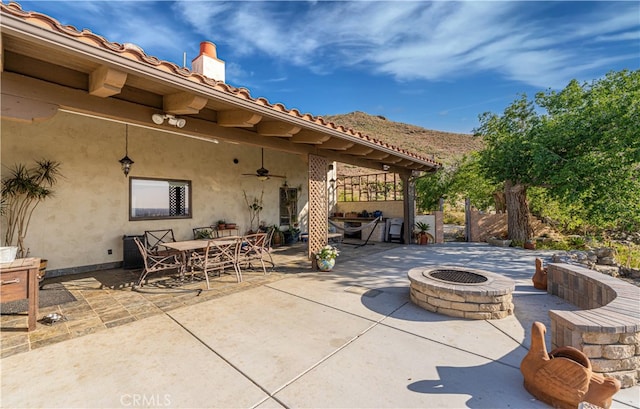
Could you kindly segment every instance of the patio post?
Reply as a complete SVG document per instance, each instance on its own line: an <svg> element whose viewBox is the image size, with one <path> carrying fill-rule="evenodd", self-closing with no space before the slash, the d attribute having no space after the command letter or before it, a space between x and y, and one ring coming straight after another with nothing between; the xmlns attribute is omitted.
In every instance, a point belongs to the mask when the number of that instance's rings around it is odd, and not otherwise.
<svg viewBox="0 0 640 409"><path fill-rule="evenodd" d="M412 244L412 238L413 228L415 221L415 180L411 177L413 173L406 173L404 172L400 174L403 187L403 195L404 201L403 205L404 215L404 225L403 240L405 244Z"/></svg>
<svg viewBox="0 0 640 409"><path fill-rule="evenodd" d="M308 242L308 256L311 261L314 268L316 267L315 255L328 241L328 215L327 158L320 156L309 154L308 159L308 174L309 210L308 227L309 231Z"/></svg>

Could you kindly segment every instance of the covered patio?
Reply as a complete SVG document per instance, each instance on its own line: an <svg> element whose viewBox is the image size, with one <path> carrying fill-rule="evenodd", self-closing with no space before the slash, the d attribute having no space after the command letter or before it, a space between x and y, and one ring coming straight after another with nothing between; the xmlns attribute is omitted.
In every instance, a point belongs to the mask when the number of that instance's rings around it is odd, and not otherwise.
<svg viewBox="0 0 640 409"><path fill-rule="evenodd" d="M192 239L192 229L222 220L236 222L242 233L259 227L246 206L258 200L262 209L258 220L282 226L280 191L285 187L296 189L295 213L286 219L290 224L298 223L302 231L309 233L308 262L313 261L312 254L327 243L330 191L329 180L335 177L335 162L397 173L402 181L405 199L404 214L405 224L413 227L414 207L412 179L417 173L437 171L441 164L423 155L413 153L315 116L252 96L248 90L225 83L225 62L218 58L214 44L204 41L190 69L148 55L136 45L114 43L87 30L79 31L40 13L24 11L15 3L0 5L2 16L2 141L1 160L3 173L17 163L28 165L43 157L60 163L63 177L55 188L55 196L42 203L33 216L26 241L31 257L47 258L49 275L55 276L118 268L123 260L122 237L142 234L145 230L173 229L177 240ZM159 181L186 187L177 217L136 217L135 181ZM118 161L125 156L134 162L124 178ZM406 229L406 242L410 242L411 229Z"/></svg>

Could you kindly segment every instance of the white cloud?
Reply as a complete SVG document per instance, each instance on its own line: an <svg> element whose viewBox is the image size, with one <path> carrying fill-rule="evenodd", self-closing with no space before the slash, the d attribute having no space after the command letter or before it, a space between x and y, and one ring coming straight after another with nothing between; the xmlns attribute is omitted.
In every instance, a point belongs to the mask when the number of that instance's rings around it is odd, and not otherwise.
<svg viewBox="0 0 640 409"><path fill-rule="evenodd" d="M504 78L537 87L564 86L572 78L591 78L616 62L628 61L637 68L640 36L639 5L635 2L597 2L435 1L375 1L301 2L243 1L231 2L182 0L175 2L126 1L106 2L69 2L75 13L82 13L85 21L102 30L97 32L113 41L135 43L155 56L158 49L175 56L172 61L182 63L182 51L189 51L191 60L200 40L209 40L224 48L224 55L220 55L230 70L245 78L252 76L257 67L243 67L239 65L246 58L257 56L268 59L276 65L293 64L319 74L329 74L338 69L364 70L401 81L416 80L448 81L474 74L497 73ZM626 42L629 50L616 54L611 50ZM115 20L119 24L104 24Z"/></svg>
<svg viewBox="0 0 640 409"><path fill-rule="evenodd" d="M335 68L351 66L370 70L402 80L420 79L445 80L476 72L497 72L509 79L536 86L559 86L584 71L601 68L615 59L595 47L597 41L632 38L639 25L637 18L638 6L632 3L594 4L586 12L568 14L560 18L544 15L542 19L536 16L550 5L545 3L488 2L331 2L297 3L249 2L214 4L183 3L181 9L186 19L216 41L226 42L239 57L257 53L300 66L305 66L317 73L326 73ZM584 55L588 54L589 64L585 64Z"/></svg>

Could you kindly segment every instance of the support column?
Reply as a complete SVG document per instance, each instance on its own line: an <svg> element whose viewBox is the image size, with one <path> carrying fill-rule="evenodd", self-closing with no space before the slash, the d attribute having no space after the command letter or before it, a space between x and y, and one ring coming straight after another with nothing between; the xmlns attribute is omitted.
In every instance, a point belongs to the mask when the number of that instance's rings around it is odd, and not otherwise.
<svg viewBox="0 0 640 409"><path fill-rule="evenodd" d="M315 268L315 255L328 241L328 206L327 183L327 160L325 157L309 154L308 161L308 172L309 210L308 225L309 229L308 250L308 256Z"/></svg>
<svg viewBox="0 0 640 409"><path fill-rule="evenodd" d="M405 244L412 244L413 227L415 223L415 182L413 178L411 178L411 173L402 173L400 176L403 186L403 193L404 201L403 205L404 211L404 225L403 240Z"/></svg>

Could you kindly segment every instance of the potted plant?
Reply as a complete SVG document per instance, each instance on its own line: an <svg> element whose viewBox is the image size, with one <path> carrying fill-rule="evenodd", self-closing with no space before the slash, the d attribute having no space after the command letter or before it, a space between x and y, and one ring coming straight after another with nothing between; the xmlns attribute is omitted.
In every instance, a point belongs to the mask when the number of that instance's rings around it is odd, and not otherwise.
<svg viewBox="0 0 640 409"><path fill-rule="evenodd" d="M415 223L415 225L418 230L417 236L418 240L418 244L423 245L428 244L430 236L431 236L427 231L429 230L430 226L429 224L424 222L419 221Z"/></svg>
<svg viewBox="0 0 640 409"><path fill-rule="evenodd" d="M335 264L335 258L339 255L339 251L336 247L329 245L325 245L315 256L317 264L319 270L324 271L331 271Z"/></svg>
<svg viewBox="0 0 640 409"><path fill-rule="evenodd" d="M285 241L284 234L277 225L273 225L268 228L273 231L273 235L272 236L271 243L273 247L278 247L284 243Z"/></svg>
<svg viewBox="0 0 640 409"><path fill-rule="evenodd" d="M224 219L220 219L217 223L218 227L218 230L225 230L226 227L226 223Z"/></svg>
<svg viewBox="0 0 640 409"><path fill-rule="evenodd" d="M30 251L25 242L31 218L36 208L41 202L54 195L53 188L61 175L59 170L60 166L59 162L41 159L37 161L35 166L29 168L23 164L17 164L9 170L8 176L2 179L1 185L2 199L1 214L5 224L6 231L4 239L5 246L17 246L16 257L21 258L27 257ZM41 265L41 275L45 271ZM42 261L46 264L46 259Z"/></svg>

